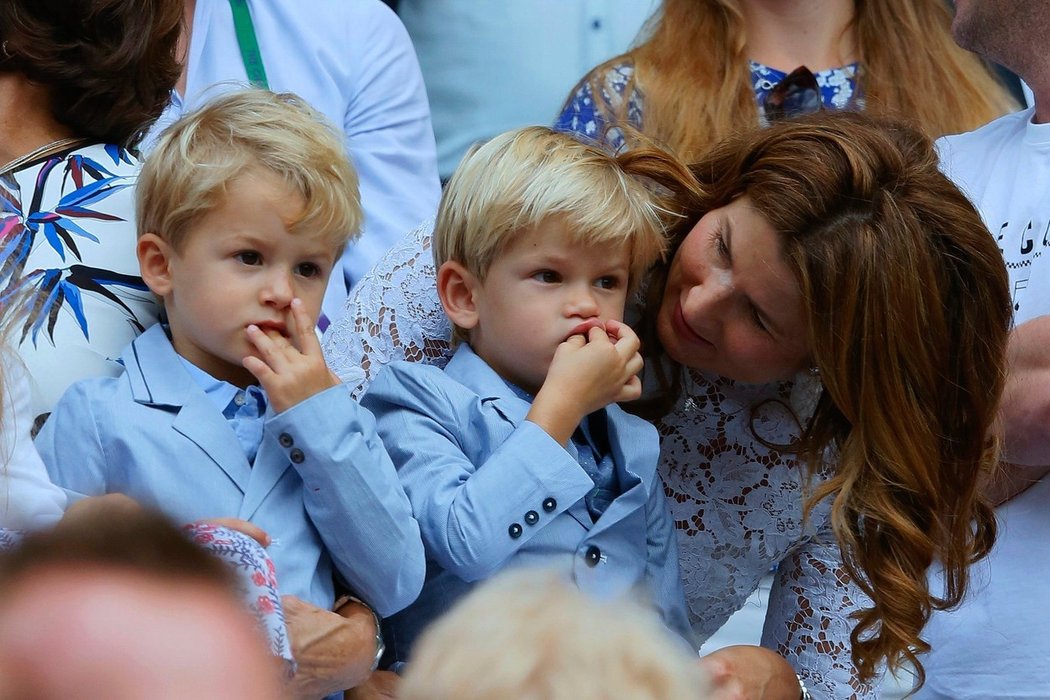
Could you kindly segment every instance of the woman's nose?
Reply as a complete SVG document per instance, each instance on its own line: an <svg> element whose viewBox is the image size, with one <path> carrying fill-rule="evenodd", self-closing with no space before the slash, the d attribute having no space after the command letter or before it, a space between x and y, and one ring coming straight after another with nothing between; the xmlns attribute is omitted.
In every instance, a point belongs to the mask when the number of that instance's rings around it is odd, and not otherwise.
<svg viewBox="0 0 1050 700"><path fill-rule="evenodd" d="M715 280L708 280L691 288L687 294L686 301L683 311L689 319L702 320L711 324L716 323L729 307L732 299L731 290L731 285Z"/></svg>

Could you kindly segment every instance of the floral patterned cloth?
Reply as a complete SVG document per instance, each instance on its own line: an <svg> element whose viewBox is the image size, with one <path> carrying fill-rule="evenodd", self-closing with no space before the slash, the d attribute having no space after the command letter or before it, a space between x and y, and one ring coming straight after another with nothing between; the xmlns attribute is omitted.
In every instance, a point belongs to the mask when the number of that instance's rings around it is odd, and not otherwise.
<svg viewBox="0 0 1050 700"><path fill-rule="evenodd" d="M625 92L634 75L633 62L625 61L607 69L597 82L603 87L597 103L592 88L593 74L586 76L554 124L555 129L585 136L596 141L606 142L614 151L624 147L624 136L618 128L608 129L608 115L617 114L623 104ZM859 64L855 63L846 66L820 71L813 74L820 89L822 104L829 109L863 108L863 99L858 90L857 83ZM771 91L788 74L750 60L751 82L760 111ZM641 131L644 125L644 96L640 90L634 89L627 99L626 117L628 122Z"/></svg>
<svg viewBox="0 0 1050 700"><path fill-rule="evenodd" d="M219 526L206 524L186 525L184 529L194 542L220 559L237 572L236 580L239 585L242 598L255 616L261 630L270 641L271 652L276 656L292 662L292 655L277 581L275 565L262 546L255 540L243 533Z"/></svg>
<svg viewBox="0 0 1050 700"><path fill-rule="evenodd" d="M114 360L126 344L156 320L161 308L140 277L135 249L136 235L133 187L141 164L131 152L113 145L97 144L80 147L33 162L0 178L0 306L28 298L28 316L9 339L25 362L32 385L34 415L46 414L72 381L91 376L114 375L119 369Z"/></svg>

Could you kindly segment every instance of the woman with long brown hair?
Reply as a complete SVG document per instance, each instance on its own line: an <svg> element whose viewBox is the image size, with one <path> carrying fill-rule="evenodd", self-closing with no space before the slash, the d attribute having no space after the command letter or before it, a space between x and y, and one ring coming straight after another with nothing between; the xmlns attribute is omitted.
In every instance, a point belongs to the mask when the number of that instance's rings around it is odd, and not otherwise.
<svg viewBox="0 0 1050 700"><path fill-rule="evenodd" d="M620 146L624 139L616 124L629 124L691 162L702 156L711 146L736 131L768 121L768 117L818 109L864 109L874 114L909 119L932 137L972 129L1014 108L1011 99L978 57L956 46L950 34L951 12L945 0L831 0L819 3L789 0L665 0L642 32L637 47L596 67L573 89L555 127Z"/></svg>
<svg viewBox="0 0 1050 700"><path fill-rule="evenodd" d="M916 663L915 653L925 647L919 634L932 609L957 603L966 588L968 563L986 553L995 533L991 512L977 495L977 482L997 458L990 435L1003 382L1010 303L1000 254L972 205L940 172L929 140L909 128L852 113L825 113L741 133L688 169L645 151L618 155L626 170L660 184L660 204L671 213L671 258L652 273L644 300L636 309L647 364L642 376L649 395L632 409L653 419L661 433L661 469L678 529L680 558L697 645L739 609L773 565L777 567L761 648L729 648L704 658L747 698L763 697L760 688L794 698L800 690L786 659L817 697L873 697L880 668ZM359 393L384 364L399 358L443 364L451 332L435 295L426 226L394 249L351 298L344 318L327 332L324 346L331 368ZM936 559L951 573L944 591L929 591L924 571Z"/></svg>

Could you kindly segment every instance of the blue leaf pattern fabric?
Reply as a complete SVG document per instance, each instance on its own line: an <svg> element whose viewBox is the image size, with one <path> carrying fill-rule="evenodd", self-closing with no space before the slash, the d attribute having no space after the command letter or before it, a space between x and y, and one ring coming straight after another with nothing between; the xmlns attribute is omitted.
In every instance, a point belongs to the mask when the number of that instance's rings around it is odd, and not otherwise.
<svg viewBox="0 0 1050 700"><path fill-rule="evenodd" d="M115 361L126 344L157 319L160 307L140 277L135 251L134 185L141 165L136 155L114 144L93 144L42 159L0 178L0 304L18 303L26 315L13 327L10 342L16 346L29 371L35 414L46 413L69 384L84 377L116 373Z"/></svg>

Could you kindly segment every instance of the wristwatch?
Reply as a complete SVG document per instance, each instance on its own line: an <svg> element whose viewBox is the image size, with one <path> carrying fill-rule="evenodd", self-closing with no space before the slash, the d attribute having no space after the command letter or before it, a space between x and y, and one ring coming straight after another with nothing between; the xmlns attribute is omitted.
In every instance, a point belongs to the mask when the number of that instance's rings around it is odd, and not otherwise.
<svg viewBox="0 0 1050 700"><path fill-rule="evenodd" d="M351 595L342 595L336 601L332 608L333 611L337 613L346 605L350 603L355 603L363 607L370 612L374 621L376 630L375 638L376 650L375 656L370 670L375 672L385 651L385 644L382 636L380 619L374 609L361 599Z"/></svg>

